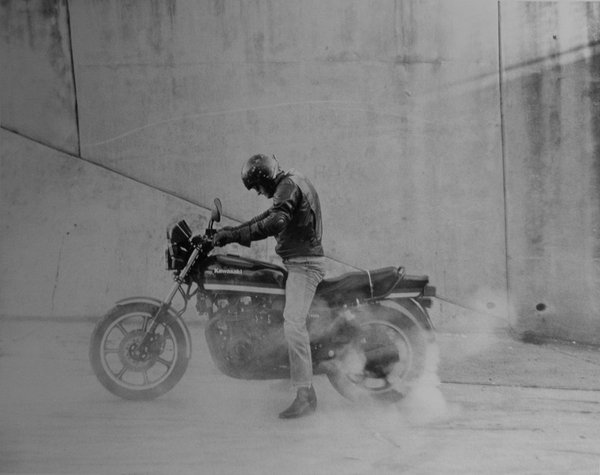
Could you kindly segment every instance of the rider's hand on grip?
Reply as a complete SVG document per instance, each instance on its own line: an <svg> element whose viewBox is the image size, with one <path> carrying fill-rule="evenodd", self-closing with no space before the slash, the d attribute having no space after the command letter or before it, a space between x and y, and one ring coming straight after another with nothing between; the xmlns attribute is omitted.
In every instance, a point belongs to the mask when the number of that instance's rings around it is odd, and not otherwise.
<svg viewBox="0 0 600 475"><path fill-rule="evenodd" d="M222 229L215 234L213 238L213 246L220 247L230 243L235 242L239 239L239 233L228 229Z"/></svg>
<svg viewBox="0 0 600 475"><path fill-rule="evenodd" d="M191 241L193 245L198 246L202 244L203 242L204 236L200 235L196 235L191 238Z"/></svg>

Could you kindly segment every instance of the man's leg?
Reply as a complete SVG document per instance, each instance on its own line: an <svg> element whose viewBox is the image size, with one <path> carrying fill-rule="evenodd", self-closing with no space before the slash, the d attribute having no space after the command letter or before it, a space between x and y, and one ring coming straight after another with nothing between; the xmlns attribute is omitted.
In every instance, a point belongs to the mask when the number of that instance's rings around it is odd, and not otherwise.
<svg viewBox="0 0 600 475"><path fill-rule="evenodd" d="M322 258L309 258L291 259L285 262L288 273L286 284L286 304L284 310L284 333L288 345L291 381L297 392L296 401L285 411L279 415L284 418L301 416L316 408L316 396L312 387L312 363L309 336L306 322L308 313L317 287L324 275Z"/></svg>

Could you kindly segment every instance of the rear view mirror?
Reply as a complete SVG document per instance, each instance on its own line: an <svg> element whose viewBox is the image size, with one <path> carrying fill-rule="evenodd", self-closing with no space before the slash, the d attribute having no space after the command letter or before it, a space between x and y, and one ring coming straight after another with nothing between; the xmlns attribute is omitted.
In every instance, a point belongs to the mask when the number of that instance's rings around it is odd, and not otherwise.
<svg viewBox="0 0 600 475"><path fill-rule="evenodd" d="M222 213L222 206L221 202L217 197L214 201L215 208L212 211L211 216L211 220L214 222L220 222Z"/></svg>

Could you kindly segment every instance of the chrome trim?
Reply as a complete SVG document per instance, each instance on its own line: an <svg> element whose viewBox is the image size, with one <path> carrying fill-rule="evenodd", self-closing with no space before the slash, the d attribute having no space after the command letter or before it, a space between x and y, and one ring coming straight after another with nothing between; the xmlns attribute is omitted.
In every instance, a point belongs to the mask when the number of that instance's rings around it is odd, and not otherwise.
<svg viewBox="0 0 600 475"><path fill-rule="evenodd" d="M239 292L260 293L274 295L285 295L285 289L275 288L270 288L250 286L240 285L228 285L205 283L203 287L207 290L213 290L230 291Z"/></svg>
<svg viewBox="0 0 600 475"><path fill-rule="evenodd" d="M385 298L391 299L400 298L406 298L417 297L422 294L420 293L422 292L395 292L387 295Z"/></svg>

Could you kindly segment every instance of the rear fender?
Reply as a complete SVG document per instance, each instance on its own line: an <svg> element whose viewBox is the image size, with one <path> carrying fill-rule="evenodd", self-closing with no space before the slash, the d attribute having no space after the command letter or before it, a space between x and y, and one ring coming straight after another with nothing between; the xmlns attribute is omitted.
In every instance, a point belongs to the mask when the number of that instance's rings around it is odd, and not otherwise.
<svg viewBox="0 0 600 475"><path fill-rule="evenodd" d="M177 312L170 306L166 310L176 323L182 330L185 336L187 349L187 358L191 358L191 335L185 322ZM120 300L116 302L117 307L136 303L142 303L154 305L160 308L163 302L158 299L150 297L138 296L136 297L131 297Z"/></svg>

